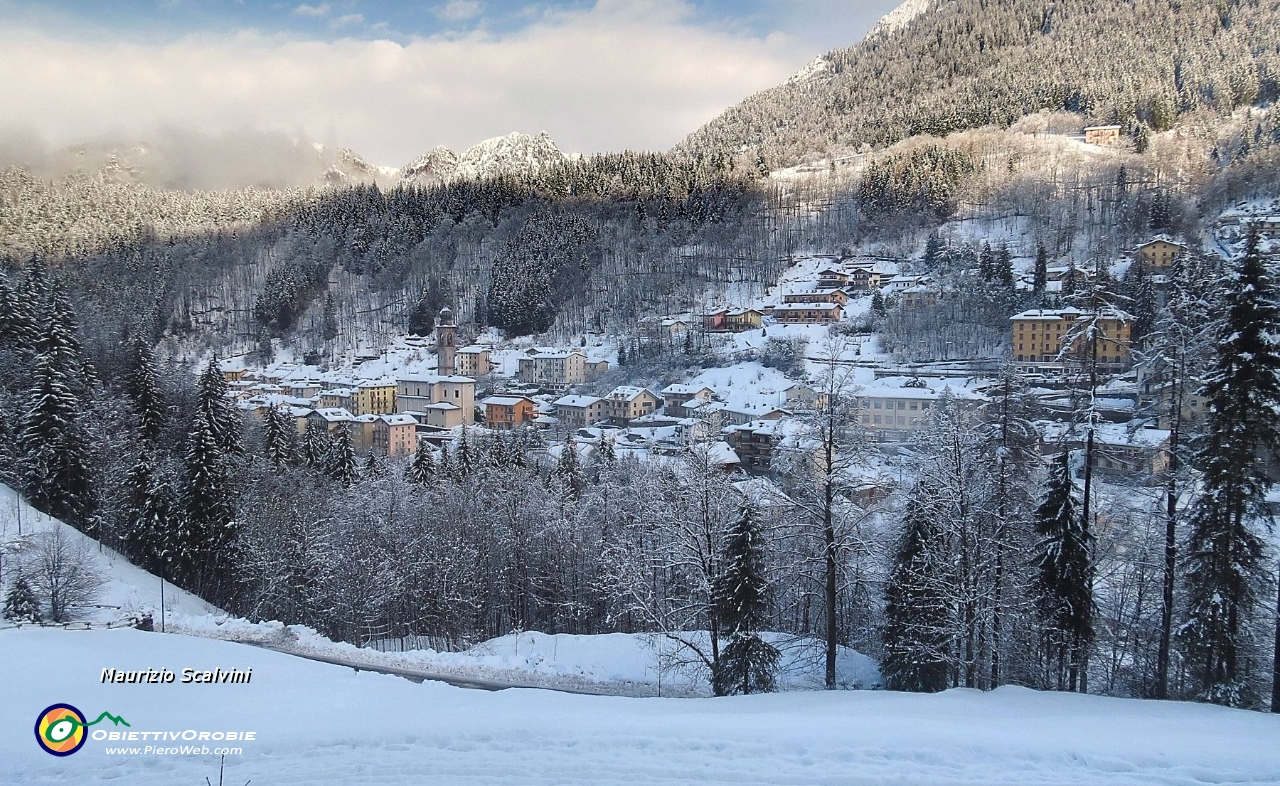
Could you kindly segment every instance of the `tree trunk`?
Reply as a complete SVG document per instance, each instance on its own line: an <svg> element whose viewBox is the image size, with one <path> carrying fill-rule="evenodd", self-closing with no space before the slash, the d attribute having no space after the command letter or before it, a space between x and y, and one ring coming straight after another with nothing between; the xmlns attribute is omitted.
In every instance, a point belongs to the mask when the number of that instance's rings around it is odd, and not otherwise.
<svg viewBox="0 0 1280 786"><path fill-rule="evenodd" d="M824 592L826 620L825 685L826 689L836 689L836 661L838 642L837 615L837 603L838 599L836 537L832 513L833 491L828 480L824 510L825 580Z"/></svg>
<svg viewBox="0 0 1280 786"><path fill-rule="evenodd" d="M1277 601L1275 627L1275 634L1273 654L1273 678L1271 702L1271 713L1280 713L1280 580L1277 580ZM1277 577L1280 579L1280 572Z"/></svg>
<svg viewBox="0 0 1280 786"><path fill-rule="evenodd" d="M1175 372L1180 378L1171 385L1171 413L1168 466L1167 467L1165 536L1160 639L1158 652L1155 699L1168 699L1168 690L1176 568L1177 544L1176 540L1178 445L1181 419L1180 372Z"/></svg>

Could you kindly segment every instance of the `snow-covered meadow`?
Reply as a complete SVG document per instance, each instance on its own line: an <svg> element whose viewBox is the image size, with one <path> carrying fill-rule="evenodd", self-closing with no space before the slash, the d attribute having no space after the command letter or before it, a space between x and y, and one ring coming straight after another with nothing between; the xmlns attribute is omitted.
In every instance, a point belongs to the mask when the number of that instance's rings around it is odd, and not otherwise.
<svg viewBox="0 0 1280 786"><path fill-rule="evenodd" d="M108 741L90 741L72 757L56 758L37 748L31 729L39 710L56 702L70 702L92 717L105 710L124 717L135 731L203 729L254 730L257 739L237 744L244 752L226 758L226 784L319 784L764 783L771 784L1260 784L1280 782L1280 717L1209 706L1042 693L1016 688L923 695L869 691L801 692L715 699L645 699L573 695L541 690L476 691L356 671L239 644L130 630L70 631L25 628L0 632L0 655L7 666L0 675L0 751L5 783L42 784L62 783L195 784L218 777L218 756L107 754ZM99 673L106 669L252 668L252 683L232 685L103 685Z"/></svg>

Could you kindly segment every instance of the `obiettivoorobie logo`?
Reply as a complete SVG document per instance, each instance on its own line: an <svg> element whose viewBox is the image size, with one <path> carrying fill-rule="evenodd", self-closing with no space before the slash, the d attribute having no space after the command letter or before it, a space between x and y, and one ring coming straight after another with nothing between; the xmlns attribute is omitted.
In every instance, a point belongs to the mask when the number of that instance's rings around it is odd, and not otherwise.
<svg viewBox="0 0 1280 786"><path fill-rule="evenodd" d="M48 707L39 714L35 726L35 735L38 743L43 750L55 756L68 756L79 750L85 743L87 737L86 728L106 719L110 720L116 725L131 726L123 718L104 711L95 720L86 722L84 714L76 707L62 702Z"/></svg>

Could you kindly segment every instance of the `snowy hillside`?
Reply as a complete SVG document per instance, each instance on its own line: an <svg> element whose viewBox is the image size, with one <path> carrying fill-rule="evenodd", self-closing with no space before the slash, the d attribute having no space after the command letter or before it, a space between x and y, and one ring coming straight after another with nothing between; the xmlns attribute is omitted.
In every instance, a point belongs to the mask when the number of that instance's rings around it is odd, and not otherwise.
<svg viewBox="0 0 1280 786"><path fill-rule="evenodd" d="M129 562L117 553L62 522L38 512L21 501L21 532L18 520L20 497L7 486L0 484L0 552L4 552L5 567L4 582L7 586L19 561L25 558L36 559L43 540L56 533L67 540L72 554L83 554L88 565L102 577L103 585L91 603L73 613L74 620L98 623L114 623L151 613L158 627L160 619L160 579ZM167 582L163 594L167 614L198 615L220 614L219 609Z"/></svg>
<svg viewBox="0 0 1280 786"><path fill-rule="evenodd" d="M225 783L286 784L717 783L874 784L1201 784L1207 781L1255 785L1280 781L1280 760L1274 752L1280 717L1200 705L1122 700L1005 688L989 693L961 690L932 695L873 692L792 693L705 700L596 697L527 690L487 692L405 680L306 661L244 645L127 630L82 632L24 629L0 632L7 665L40 663L45 679L33 680L25 669L7 668L0 674L0 728L0 751L6 783L65 783L192 784L219 779L217 755L142 755L143 746L164 747L175 743L126 742L140 753L106 753L111 740L89 740L77 754L58 759L39 750L29 730L42 707L67 701L93 717L104 711L124 717L134 732L165 730L255 731L254 741L195 744L241 748L227 757ZM104 669L253 669L252 682L238 685L103 685L99 673Z"/></svg>

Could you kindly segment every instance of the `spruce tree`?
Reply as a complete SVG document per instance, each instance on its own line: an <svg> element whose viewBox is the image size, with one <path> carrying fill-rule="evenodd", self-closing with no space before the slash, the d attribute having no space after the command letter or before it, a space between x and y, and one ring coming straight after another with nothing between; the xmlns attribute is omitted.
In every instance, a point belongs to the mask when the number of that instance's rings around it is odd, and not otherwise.
<svg viewBox="0 0 1280 786"><path fill-rule="evenodd" d="M363 468L360 473L363 478L367 480L375 480L384 477L385 473L385 469L379 458L377 451L371 450L366 457Z"/></svg>
<svg viewBox="0 0 1280 786"><path fill-rule="evenodd" d="M1207 401L1205 433L1194 443L1191 463L1202 475L1202 489L1189 510L1189 535L1184 559L1189 615L1181 633L1193 662L1193 671L1203 700L1238 706L1248 701L1247 680L1251 666L1241 650L1250 637L1250 626L1258 613L1259 594L1266 581L1263 540L1255 528L1268 515L1264 505L1269 482L1263 464L1280 446L1280 348L1273 332L1280 323L1280 308L1258 247L1258 232L1251 230L1245 253L1229 280L1224 301L1225 313L1216 332L1216 356L1199 393Z"/></svg>
<svg viewBox="0 0 1280 786"><path fill-rule="evenodd" d="M24 485L32 506L92 534L92 516L96 507L96 497L91 467L93 460L90 439L81 424L81 397L74 392L77 387L68 372L65 355L57 345L56 329L47 328L35 362L32 387L28 397L28 407L19 429L18 440L22 456Z"/></svg>
<svg viewBox="0 0 1280 786"><path fill-rule="evenodd" d="M189 589L214 602L224 601L230 597L235 581L236 554L238 531L231 485L229 459L206 414L202 412L196 416L185 461L187 473L184 498L184 523L174 538L177 552L174 556L178 571Z"/></svg>
<svg viewBox="0 0 1280 786"><path fill-rule="evenodd" d="M344 425L339 431L326 460L325 471L327 475L345 486L351 486L359 479L358 462L350 429Z"/></svg>
<svg viewBox="0 0 1280 786"><path fill-rule="evenodd" d="M1014 278L1012 262L1012 254L1008 246L1007 242L1002 242L998 252L995 258L995 266L994 271L995 277L1003 286L1011 288L1014 282Z"/></svg>
<svg viewBox="0 0 1280 786"><path fill-rule="evenodd" d="M1036 511L1036 531L1040 538L1035 558L1037 601L1050 648L1055 650L1059 665L1058 687L1075 691L1081 685L1082 671L1087 665L1087 655L1094 638L1093 562L1092 553L1093 538L1076 511L1069 451L1065 451L1054 460L1049 476L1049 484L1044 501ZM1065 665L1067 671L1065 683L1060 672Z"/></svg>
<svg viewBox="0 0 1280 786"><path fill-rule="evenodd" d="M229 396L229 389L220 368L219 357L215 354L202 374L199 383L199 400L202 416L210 428L223 452L229 456L239 456L244 454L241 416Z"/></svg>
<svg viewBox="0 0 1280 786"><path fill-rule="evenodd" d="M177 546L178 527L176 507L172 488L150 451L145 448L125 478L126 502L125 542L128 553L134 562L156 575L167 576L169 572L168 560L170 549Z"/></svg>
<svg viewBox="0 0 1280 786"><path fill-rule="evenodd" d="M30 584L20 573L5 595L3 610L3 618L16 623L28 622L33 623L39 622L42 617L39 600Z"/></svg>
<svg viewBox="0 0 1280 786"><path fill-rule="evenodd" d="M884 655L880 669L889 690L936 692L947 689L950 669L948 663L952 624L946 577L950 569L946 555L938 555L935 550L941 543L942 533L924 502L922 489L917 486L907 507L903 523L904 530L898 544L891 576L885 591Z"/></svg>
<svg viewBox="0 0 1280 786"><path fill-rule="evenodd" d="M437 477L444 480L456 480L454 473L453 463L450 446L448 442L444 442L441 446L437 467Z"/></svg>
<svg viewBox="0 0 1280 786"><path fill-rule="evenodd" d="M779 651L760 636L760 632L768 623L772 592L765 570L765 545L762 527L755 506L748 501L742 507L737 520L726 535L722 573L717 579L713 604L722 633L730 639L721 653L712 677L714 694L720 695L772 692L776 690L776 674L780 657Z"/></svg>
<svg viewBox="0 0 1280 786"><path fill-rule="evenodd" d="M308 467L323 471L327 465L329 455L332 445L332 441L325 427L314 419L308 419L302 447L302 459Z"/></svg>
<svg viewBox="0 0 1280 786"><path fill-rule="evenodd" d="M468 429L464 425L460 431L451 466L454 479L460 482L466 481L475 471L477 467L475 452L472 447Z"/></svg>
<svg viewBox="0 0 1280 786"><path fill-rule="evenodd" d="M1034 264L1033 275L1033 293L1038 296L1043 296L1046 289L1048 260L1047 250L1043 244L1038 244L1037 253Z"/></svg>
<svg viewBox="0 0 1280 786"><path fill-rule="evenodd" d="M570 498L577 500L585 489L585 479L579 459L576 441L571 436L565 441L557 463L556 474Z"/></svg>
<svg viewBox="0 0 1280 786"><path fill-rule="evenodd" d="M264 446L269 461L274 468L281 469L293 463L296 458L296 430L281 407L269 406L264 419Z"/></svg>
<svg viewBox="0 0 1280 786"><path fill-rule="evenodd" d="M406 477L411 483L424 488L431 486L434 482L435 468L430 445L426 440L420 440L417 447L414 457L406 471Z"/></svg>
<svg viewBox="0 0 1280 786"><path fill-rule="evenodd" d="M132 364L127 381L127 391L133 411L138 420L139 430L144 439L150 441L156 441L165 423L166 417L165 406L160 393L156 376L155 359L150 343L141 335L135 339L132 351Z"/></svg>
<svg viewBox="0 0 1280 786"><path fill-rule="evenodd" d="M979 258L979 272L980 276L983 281L991 281L997 276L997 262L995 256L989 242L984 241Z"/></svg>

